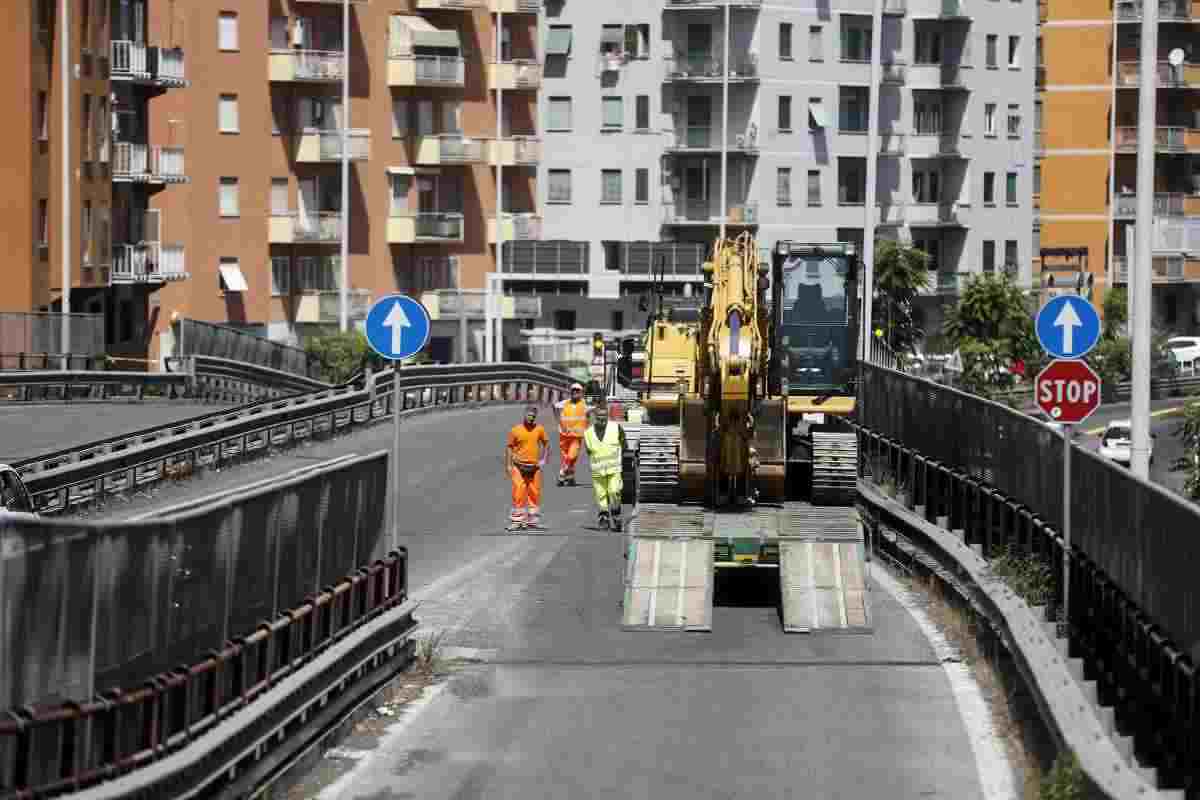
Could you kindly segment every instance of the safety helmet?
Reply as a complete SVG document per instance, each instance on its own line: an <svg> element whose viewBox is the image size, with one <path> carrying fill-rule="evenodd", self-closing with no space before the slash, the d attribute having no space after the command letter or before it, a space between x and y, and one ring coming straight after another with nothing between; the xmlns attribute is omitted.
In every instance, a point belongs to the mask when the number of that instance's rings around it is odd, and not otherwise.
<svg viewBox="0 0 1200 800"><path fill-rule="evenodd" d="M571 391L583 391L583 386L579 383L574 383L570 386Z"/></svg>

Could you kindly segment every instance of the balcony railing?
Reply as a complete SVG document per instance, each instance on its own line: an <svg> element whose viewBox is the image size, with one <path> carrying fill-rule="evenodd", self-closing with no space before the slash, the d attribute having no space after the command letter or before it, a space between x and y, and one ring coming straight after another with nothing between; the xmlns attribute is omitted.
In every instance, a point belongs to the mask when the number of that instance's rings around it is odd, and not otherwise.
<svg viewBox="0 0 1200 800"><path fill-rule="evenodd" d="M910 202L904 210L905 220L909 226L957 226L967 224L969 206L959 203L953 203L939 202L935 203L917 202Z"/></svg>
<svg viewBox="0 0 1200 800"><path fill-rule="evenodd" d="M270 80L277 81L335 82L341 80L343 72L343 51L309 50L289 50L271 50L270 55Z"/></svg>
<svg viewBox="0 0 1200 800"><path fill-rule="evenodd" d="M904 16L907 12L907 0L884 0L882 12L884 15L895 16Z"/></svg>
<svg viewBox="0 0 1200 800"><path fill-rule="evenodd" d="M684 225L688 224L711 225L719 224L719 216L715 213L718 209L707 201L693 201L663 205L663 223L669 225ZM733 204L728 208L727 225L758 225L758 204Z"/></svg>
<svg viewBox="0 0 1200 800"><path fill-rule="evenodd" d="M733 8L760 8L764 0L666 0L666 10L706 9L721 8L727 5Z"/></svg>
<svg viewBox="0 0 1200 800"><path fill-rule="evenodd" d="M369 129L351 129L346 132L347 136L347 156L349 160L366 160L370 159L371 141L371 133ZM319 132L320 142L320 160L325 161L341 160L342 155L342 131L338 130Z"/></svg>
<svg viewBox="0 0 1200 800"><path fill-rule="evenodd" d="M899 62L881 63L881 81L884 84L897 85L903 85L906 81L907 64Z"/></svg>
<svg viewBox="0 0 1200 800"><path fill-rule="evenodd" d="M901 204L893 204L881 203L877 205L877 224L881 226L899 226L904 224L906 219L905 210L905 206Z"/></svg>
<svg viewBox="0 0 1200 800"><path fill-rule="evenodd" d="M181 85L186 83L184 52L181 48L147 47L144 43L127 40L112 40L110 44L110 76L115 79L154 81L168 85Z"/></svg>
<svg viewBox="0 0 1200 800"><path fill-rule="evenodd" d="M941 0L939 12L939 17L943 19L970 19L970 14L966 0Z"/></svg>
<svg viewBox="0 0 1200 800"><path fill-rule="evenodd" d="M506 61L492 62L488 64L488 81L490 89L518 90L523 89L536 89L541 86L543 77L542 65L535 59L513 59Z"/></svg>
<svg viewBox="0 0 1200 800"><path fill-rule="evenodd" d="M310 212L308 213L298 213L294 216L293 233L293 241L298 242L310 243L317 242L336 242L341 240L341 212Z"/></svg>
<svg viewBox="0 0 1200 800"><path fill-rule="evenodd" d="M906 134L897 132L880 132L880 154L894 156L903 156L906 150Z"/></svg>
<svg viewBox="0 0 1200 800"><path fill-rule="evenodd" d="M1156 81L1158 86L1175 88L1200 85L1200 64L1185 63L1175 66L1166 61L1161 61L1156 63ZM1117 84L1122 87L1137 87L1139 83L1140 63L1136 61L1122 61L1118 63Z"/></svg>
<svg viewBox="0 0 1200 800"><path fill-rule="evenodd" d="M707 151L720 150L721 144L717 128L710 126L688 126L676 128L673 132L673 139L667 143L665 149L669 152ZM752 126L747 132L733 136L728 146L729 152L757 152L757 128Z"/></svg>
<svg viewBox="0 0 1200 800"><path fill-rule="evenodd" d="M150 77L148 66L146 46L142 43L125 40L113 40L110 44L110 76L115 77L129 77L146 79Z"/></svg>
<svg viewBox="0 0 1200 800"><path fill-rule="evenodd" d="M437 143L437 163L463 163L483 161L487 140L481 139L470 139L458 134L443 134L435 137L426 137L435 139Z"/></svg>
<svg viewBox="0 0 1200 800"><path fill-rule="evenodd" d="M1191 19L1191 0L1158 0L1158 15L1159 21L1187 21ZM1142 17L1142 0L1120 0L1117 5L1117 15L1119 21L1140 21Z"/></svg>
<svg viewBox="0 0 1200 800"><path fill-rule="evenodd" d="M127 181L177 183L187 181L185 166L184 148L121 142L113 142L112 175L115 180Z"/></svg>
<svg viewBox="0 0 1200 800"><path fill-rule="evenodd" d="M416 238L420 240L453 241L463 241L464 215L459 212L418 212L414 214Z"/></svg>
<svg viewBox="0 0 1200 800"><path fill-rule="evenodd" d="M318 295L318 321L324 323L334 322L340 320L340 303L341 295L340 290L319 290ZM365 289L349 289L347 293L348 297L348 317L352 320L362 320L366 318L372 305L372 293Z"/></svg>
<svg viewBox="0 0 1200 800"><path fill-rule="evenodd" d="M1187 152L1187 129L1182 127L1156 127L1155 132L1155 146L1157 150L1164 150L1170 152ZM1117 127L1116 132L1116 149L1120 151L1136 151L1138 144L1138 127Z"/></svg>
<svg viewBox="0 0 1200 800"><path fill-rule="evenodd" d="M1165 257L1153 257L1152 262L1152 282L1177 282L1186 280L1185 265L1185 258L1181 256L1169 256ZM1113 263L1115 282L1120 283L1128 283L1131 261L1127 256L1113 256Z"/></svg>
<svg viewBox="0 0 1200 800"><path fill-rule="evenodd" d="M419 55L414 57L416 70L416 80L419 84L438 85L462 85L465 81L465 60L461 57Z"/></svg>
<svg viewBox="0 0 1200 800"><path fill-rule="evenodd" d="M501 215L499 219L499 231L497 227L497 217L489 218L489 241L493 243L499 240L499 236L502 232L505 241L540 240L542 235L542 217L535 212L524 212L518 213L508 212Z"/></svg>
<svg viewBox="0 0 1200 800"><path fill-rule="evenodd" d="M444 289L421 293L421 302L427 307L433 319L459 318L464 312L468 318L480 318L484 316L486 308L486 291L478 289ZM541 297L532 295L503 295L500 300L500 315L506 319L536 319L541 316L542 308Z"/></svg>
<svg viewBox="0 0 1200 800"><path fill-rule="evenodd" d="M145 242L136 244L117 244L113 246L110 280L113 284L124 283L162 283L188 278L183 245L165 244L158 242Z"/></svg>
<svg viewBox="0 0 1200 800"><path fill-rule="evenodd" d="M723 76L723 59L718 57L690 56L666 56L666 75L668 81L713 80L721 80ZM731 59L729 74L730 80L752 80L758 78L758 66L756 57L750 56Z"/></svg>
<svg viewBox="0 0 1200 800"><path fill-rule="evenodd" d="M965 73L961 64L946 64L944 63L940 65L940 76L939 74L940 85L944 88L960 88L966 85Z"/></svg>
<svg viewBox="0 0 1200 800"><path fill-rule="evenodd" d="M1182 217L1186 215L1185 209L1186 195L1182 193L1155 193L1153 203L1153 216L1158 217ZM1135 217L1137 212L1137 197L1135 193L1117 193L1114 211L1114 215L1120 217Z"/></svg>

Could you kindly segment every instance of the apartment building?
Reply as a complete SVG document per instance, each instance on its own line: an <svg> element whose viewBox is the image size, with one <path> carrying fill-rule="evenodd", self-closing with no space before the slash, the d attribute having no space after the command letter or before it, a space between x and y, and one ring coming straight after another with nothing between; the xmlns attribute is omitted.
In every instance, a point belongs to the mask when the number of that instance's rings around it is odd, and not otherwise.
<svg viewBox="0 0 1200 800"><path fill-rule="evenodd" d="M534 57L540 4L527 0L351 0L346 37L341 0L223 0L180 6L193 80L187 96L166 104L152 122L152 134L178 122L188 150L190 184L156 202L167 235L187 246L190 280L163 291L157 322L163 353L174 348L168 323L172 314L239 326L278 341L293 342L339 326L343 273L347 276L350 325L360 324L373 300L395 290L419 296L435 290L481 289L494 264L495 237L536 224L532 215L507 212L533 210L537 160L536 115L540 68ZM439 361L456 357L453 302L442 302L430 350ZM343 215L342 170L343 130L348 164L348 191ZM343 103L343 76L348 62L348 104ZM498 201L507 213L497 218Z"/></svg>
<svg viewBox="0 0 1200 800"><path fill-rule="evenodd" d="M1009 269L1028 283L1031 270L1032 92L1036 13L1031 0L887 0L883 20L877 148L868 153L873 4L868 0L810 4L792 0L611 0L604 3L548 3L544 22L543 155L538 167L543 241L506 244L501 277L508 292L542 291L547 312L562 310L559 324L603 324L605 305L593 302L640 293L661 256L668 281L680 292L700 284L699 267L725 216L728 235L751 230L765 248L780 239L862 242L867 210L867 158L876 158L876 236L908 240L928 251L938 274L927 312L955 292L964 273Z"/></svg>
<svg viewBox="0 0 1200 800"><path fill-rule="evenodd" d="M1108 286L1125 286L1138 266L1133 235L1136 212L1138 95L1142 1L1075 0L1042 4L1038 67L1038 195L1041 246L1087 250L1087 268L1094 282L1093 300L1099 305ZM1171 331L1193 333L1200 329L1200 92L1200 67L1196 65L1197 17L1190 0L1160 0L1157 39L1154 205L1152 304L1156 321ZM1042 279L1066 277L1047 261Z"/></svg>
<svg viewBox="0 0 1200 800"><path fill-rule="evenodd" d="M105 314L108 352L135 355L144 351L149 338L148 313L160 288L187 277L185 250L163 238L154 202L187 181L183 152L169 127L152 135L147 121L162 98L187 86L182 49L169 23L159 36L148 36L147 19L153 8L167 3L139 0L68 0L68 105L64 130L60 0L14 3L0 37L10 68L4 86L6 106L28 121L26 126L9 126L3 135L6 155L3 166L10 210L2 222L5 240L18 260L0 303L7 310L61 311L64 258L69 268L70 310ZM65 184L62 166L64 145L69 148L69 168ZM63 252L63 225L69 225L70 252ZM69 192L69 214L63 212L64 192Z"/></svg>

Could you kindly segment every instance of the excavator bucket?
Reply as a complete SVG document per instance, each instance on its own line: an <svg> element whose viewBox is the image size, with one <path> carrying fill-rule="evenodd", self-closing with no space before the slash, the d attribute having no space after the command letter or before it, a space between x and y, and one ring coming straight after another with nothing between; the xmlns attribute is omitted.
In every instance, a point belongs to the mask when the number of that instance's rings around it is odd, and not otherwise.
<svg viewBox="0 0 1200 800"><path fill-rule="evenodd" d="M788 520L788 527L804 533L783 538L779 542L781 591L784 631L809 633L819 631L870 632L872 628L868 588L865 572L865 544L853 509L818 509L810 507L799 511L804 520Z"/></svg>
<svg viewBox="0 0 1200 800"><path fill-rule="evenodd" d="M711 631L713 602L713 539L705 534L706 520L702 508L688 513L655 513L653 507L642 507L629 529L622 627L635 630Z"/></svg>

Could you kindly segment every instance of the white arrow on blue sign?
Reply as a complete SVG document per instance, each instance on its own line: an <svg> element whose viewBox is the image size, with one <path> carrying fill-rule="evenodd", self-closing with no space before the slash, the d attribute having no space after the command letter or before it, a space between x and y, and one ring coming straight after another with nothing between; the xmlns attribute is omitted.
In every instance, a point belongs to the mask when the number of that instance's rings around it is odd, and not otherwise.
<svg viewBox="0 0 1200 800"><path fill-rule="evenodd" d="M428 312L420 302L406 295L392 294L381 298L373 304L365 319L365 333L371 347L385 359L397 361L409 358L424 349L430 337L431 323Z"/></svg>
<svg viewBox="0 0 1200 800"><path fill-rule="evenodd" d="M1099 340L1101 328L1099 315L1089 301L1077 295L1061 295L1052 299L1042 306L1036 318L1035 328L1039 342L1044 350L1053 357L1061 359L1077 359L1089 352Z"/></svg>

